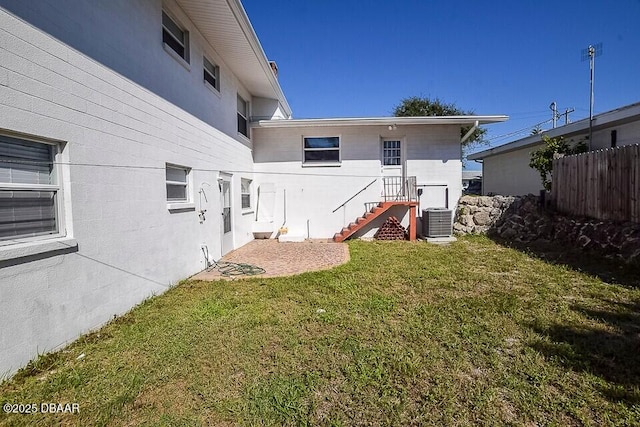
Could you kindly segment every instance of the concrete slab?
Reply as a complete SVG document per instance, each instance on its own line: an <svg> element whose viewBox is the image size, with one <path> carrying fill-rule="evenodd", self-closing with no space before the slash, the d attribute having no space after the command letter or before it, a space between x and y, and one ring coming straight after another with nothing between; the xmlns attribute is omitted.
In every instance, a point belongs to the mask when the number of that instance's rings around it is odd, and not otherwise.
<svg viewBox="0 0 640 427"><path fill-rule="evenodd" d="M451 237L426 237L425 240L427 243L438 244L448 244L457 241L457 238L453 236L449 236Z"/></svg>
<svg viewBox="0 0 640 427"><path fill-rule="evenodd" d="M303 236L299 236L284 234L286 235L280 235L277 240L281 243L298 242L304 242L305 238Z"/></svg>
<svg viewBox="0 0 640 427"><path fill-rule="evenodd" d="M265 273L255 276L241 276L229 277L223 276L217 269L205 270L192 277L191 280L214 280L253 277L279 277L293 275L311 271L326 270L345 263L349 260L348 244L314 240L301 242L280 243L275 239L268 240L255 240L225 255L220 261L227 262L250 264L264 269Z"/></svg>

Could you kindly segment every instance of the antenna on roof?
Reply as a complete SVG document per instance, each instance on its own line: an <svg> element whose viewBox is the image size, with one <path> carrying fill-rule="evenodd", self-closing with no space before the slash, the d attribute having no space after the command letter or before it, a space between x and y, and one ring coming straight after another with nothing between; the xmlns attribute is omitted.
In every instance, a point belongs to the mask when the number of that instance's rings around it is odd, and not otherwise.
<svg viewBox="0 0 640 427"><path fill-rule="evenodd" d="M602 43L598 43L594 45L589 45L588 48L582 50L582 61L589 59L590 63L590 102L589 125L589 131L588 144L589 150L591 150L592 140L593 109L594 103L594 77L595 57L602 55Z"/></svg>

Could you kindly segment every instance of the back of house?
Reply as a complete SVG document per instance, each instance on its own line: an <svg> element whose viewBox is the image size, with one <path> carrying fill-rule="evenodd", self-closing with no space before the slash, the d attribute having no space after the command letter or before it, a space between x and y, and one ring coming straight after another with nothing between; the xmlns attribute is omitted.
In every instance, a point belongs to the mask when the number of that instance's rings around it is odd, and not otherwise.
<svg viewBox="0 0 640 427"><path fill-rule="evenodd" d="M0 376L10 375L40 353L54 350L205 268L208 262L259 237L276 237L281 229L304 238L330 238L362 213L367 203L379 203L385 194L384 182L413 182L420 207L454 207L461 193L460 128L506 120L506 116L484 116L294 120L277 78L277 66L267 58L239 0L124 0L102 1L60 0L0 0L0 337ZM409 224L406 210L396 214ZM373 234L374 224L362 234Z"/></svg>

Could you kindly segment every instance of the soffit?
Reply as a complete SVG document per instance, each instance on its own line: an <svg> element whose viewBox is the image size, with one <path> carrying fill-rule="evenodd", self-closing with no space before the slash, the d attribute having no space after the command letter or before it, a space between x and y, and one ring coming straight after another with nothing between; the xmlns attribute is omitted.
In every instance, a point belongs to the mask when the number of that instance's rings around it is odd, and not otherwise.
<svg viewBox="0 0 640 427"><path fill-rule="evenodd" d="M246 89L254 96L280 100L286 110L290 110L281 88L269 65L268 61L242 6L237 0L177 0L179 5L214 49L222 56L223 60Z"/></svg>

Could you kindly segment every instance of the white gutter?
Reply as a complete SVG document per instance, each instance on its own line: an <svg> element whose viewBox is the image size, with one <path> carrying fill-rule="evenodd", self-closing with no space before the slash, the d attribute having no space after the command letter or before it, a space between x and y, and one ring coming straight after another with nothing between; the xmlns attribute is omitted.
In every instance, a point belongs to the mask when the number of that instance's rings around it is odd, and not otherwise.
<svg viewBox="0 0 640 427"><path fill-rule="evenodd" d="M462 145L473 133L478 127L479 126L479 122L480 121L476 120L473 125L470 129L462 138L460 142L461 142Z"/></svg>
<svg viewBox="0 0 640 427"><path fill-rule="evenodd" d="M252 123L252 127L271 128L319 127L326 126L360 126L367 125L388 126L419 125L472 125L477 126L481 123L486 124L501 122L508 120L508 116L500 115L494 116L433 116L411 117L376 117L354 118L331 118L317 119L263 120Z"/></svg>

